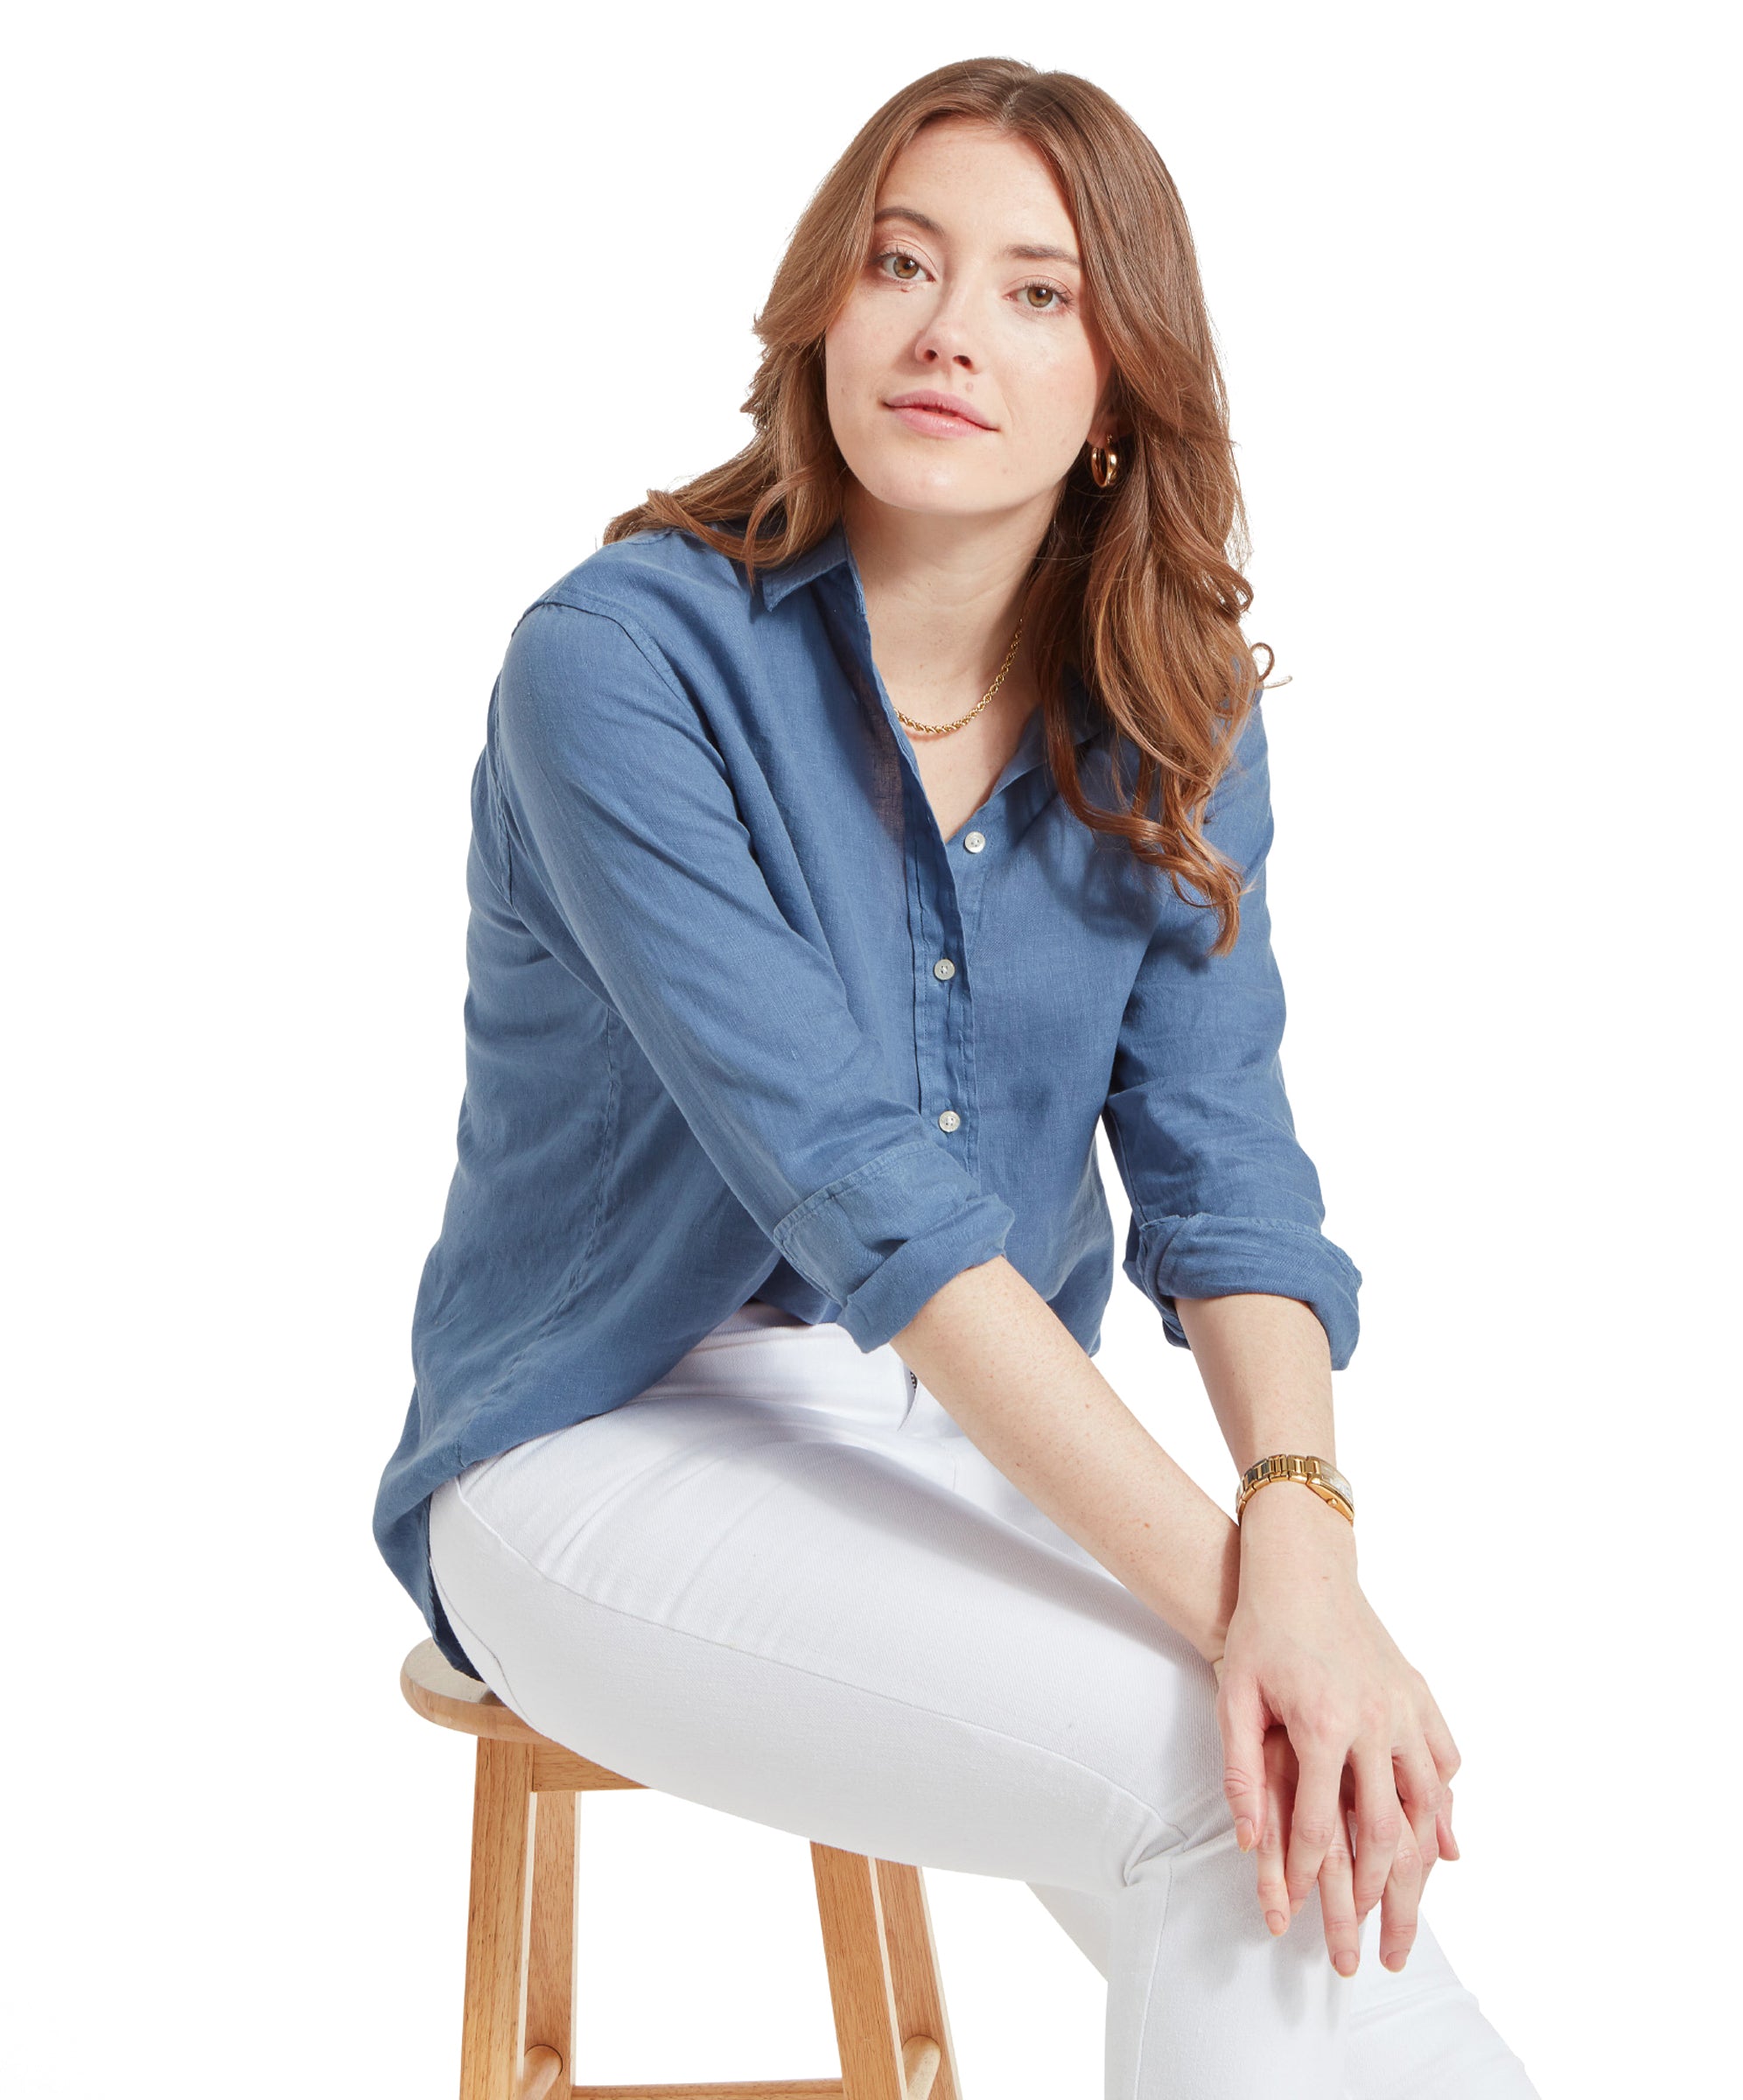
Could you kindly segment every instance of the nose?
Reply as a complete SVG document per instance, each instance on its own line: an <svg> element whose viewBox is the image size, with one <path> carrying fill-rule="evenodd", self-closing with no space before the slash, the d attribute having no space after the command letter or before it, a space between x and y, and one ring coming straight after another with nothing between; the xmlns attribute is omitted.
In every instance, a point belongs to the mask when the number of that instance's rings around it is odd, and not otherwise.
<svg viewBox="0 0 1743 2100"><path fill-rule="evenodd" d="M964 303L964 288L959 288L955 296L947 295L934 305L917 334L914 347L916 357L924 363L949 365L970 374L978 369L972 338L972 330Z"/></svg>

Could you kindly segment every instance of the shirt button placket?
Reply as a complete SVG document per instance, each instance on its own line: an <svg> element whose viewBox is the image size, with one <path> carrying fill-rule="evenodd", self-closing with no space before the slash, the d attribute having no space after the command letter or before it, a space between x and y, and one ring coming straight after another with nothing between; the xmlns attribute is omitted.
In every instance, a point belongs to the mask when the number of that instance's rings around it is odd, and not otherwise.
<svg viewBox="0 0 1743 2100"><path fill-rule="evenodd" d="M957 1060L951 1040L951 1020L961 1018L947 1009L942 1036L946 1055L946 1084ZM932 964L932 975L942 984L948 984L956 976L956 965L949 956L940 956ZM961 1125L962 1116L954 1107L946 1107L936 1117L938 1127L947 1134L954 1133Z"/></svg>
<svg viewBox="0 0 1743 2100"><path fill-rule="evenodd" d="M932 1093L934 1103L941 1094L946 1103L935 1112L935 1124L947 1136L954 1135L964 1124L962 1109L949 1099L964 1080L961 1037L966 1021L961 1000L950 995L958 970L958 959L948 954L934 954L928 966L933 983L932 996L939 1004L927 1007L926 1034L936 1050L937 1061L932 1068L932 1084L924 1090ZM930 847L921 857L917 872L932 928L948 941L960 934L960 918L949 850L934 828Z"/></svg>
<svg viewBox="0 0 1743 2100"><path fill-rule="evenodd" d="M956 1107L948 1105L936 1117L937 1126L947 1135L953 1134L962 1127L963 1119ZM962 835L960 843L966 855L976 856L984 850L988 843L987 836L979 830L971 830ZM937 957L932 965L933 976L942 984L956 977L957 964L950 956ZM951 1023L959 1032L965 1024L965 1010L959 1003L952 1002ZM961 1046L956 1046L956 1052L950 1060L960 1074Z"/></svg>

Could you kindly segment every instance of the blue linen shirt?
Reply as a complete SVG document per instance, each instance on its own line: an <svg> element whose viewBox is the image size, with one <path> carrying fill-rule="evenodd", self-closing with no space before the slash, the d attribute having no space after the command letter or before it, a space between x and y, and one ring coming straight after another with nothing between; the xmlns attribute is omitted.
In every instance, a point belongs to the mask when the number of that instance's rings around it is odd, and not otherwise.
<svg viewBox="0 0 1743 2100"><path fill-rule="evenodd" d="M436 1597L429 1570L429 1496L472 1462L620 1404L652 1383L735 1307L757 1294L809 1322L839 1321L864 1352L886 1343L953 1275L1003 1252L1092 1355L1112 1284L1114 1238L1094 1143L1102 1122L1131 1208L1123 1269L1185 1348L1173 1298L1259 1292L1303 1299L1324 1323L1334 1368L1355 1346L1360 1271L1326 1236L1316 1169L1297 1140L1278 1058L1285 1002L1270 940L1264 871L1272 829L1262 701L1206 811L1205 831L1247 875L1237 946L1212 959L1216 918L1072 816L1054 788L1039 709L983 805L947 840L872 656L861 578L842 525L805 554L746 583L744 567L676 528L649 529L599 549L533 602L511 631L472 781L465 1081L454 1175L412 1316L413 1397L373 1512L375 1542L451 1662L475 1676ZM1115 734L1075 674L1067 692L1084 793L1115 807Z"/></svg>

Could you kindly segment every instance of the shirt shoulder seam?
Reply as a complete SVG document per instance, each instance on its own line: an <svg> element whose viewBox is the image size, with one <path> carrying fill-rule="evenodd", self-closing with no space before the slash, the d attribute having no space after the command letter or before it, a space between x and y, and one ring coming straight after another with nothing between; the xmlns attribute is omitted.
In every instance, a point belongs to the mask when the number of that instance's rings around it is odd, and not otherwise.
<svg viewBox="0 0 1743 2100"><path fill-rule="evenodd" d="M515 623L517 628L531 613L546 606L603 619L620 630L676 699L685 702L688 698L654 640L633 616L608 600L587 604L579 598L547 593L528 606Z"/></svg>

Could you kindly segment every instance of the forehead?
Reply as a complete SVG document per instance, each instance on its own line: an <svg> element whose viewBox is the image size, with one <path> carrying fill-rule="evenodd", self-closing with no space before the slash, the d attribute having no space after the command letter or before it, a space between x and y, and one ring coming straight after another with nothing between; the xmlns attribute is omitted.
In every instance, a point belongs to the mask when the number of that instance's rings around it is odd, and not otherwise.
<svg viewBox="0 0 1743 2100"><path fill-rule="evenodd" d="M928 123L898 153L886 170L876 200L880 222L902 206L911 206L914 216L942 234L1021 225L1026 233L1057 242L1069 242L1074 236L1070 216L1048 163L1028 141L974 120L952 117Z"/></svg>

